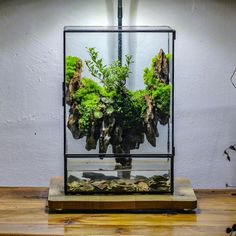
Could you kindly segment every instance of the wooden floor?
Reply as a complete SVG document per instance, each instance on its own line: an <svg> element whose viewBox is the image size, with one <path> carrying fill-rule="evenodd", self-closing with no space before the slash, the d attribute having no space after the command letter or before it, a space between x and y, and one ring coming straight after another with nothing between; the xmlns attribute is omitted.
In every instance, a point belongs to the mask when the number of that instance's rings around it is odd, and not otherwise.
<svg viewBox="0 0 236 236"><path fill-rule="evenodd" d="M144 214L138 213L115 213L101 213L97 214L87 213L80 214L76 213L72 214L48 214L45 210L48 192L48 188L18 188L0 187L0 235L93 235L163 235L167 236L172 235L180 236L205 235L209 236L226 235L225 231L226 227L232 226L236 221L236 191L212 191L200 190L196 191L199 206L197 211L189 213L184 212L180 213L170 212L148 213Z"/></svg>

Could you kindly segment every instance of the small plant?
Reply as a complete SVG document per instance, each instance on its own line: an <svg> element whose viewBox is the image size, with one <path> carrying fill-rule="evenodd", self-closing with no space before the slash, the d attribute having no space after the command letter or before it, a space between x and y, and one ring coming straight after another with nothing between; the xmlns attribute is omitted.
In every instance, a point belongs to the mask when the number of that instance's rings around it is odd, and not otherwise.
<svg viewBox="0 0 236 236"><path fill-rule="evenodd" d="M98 52L94 49L96 48L88 48L88 51L91 58L91 60L86 60L85 62L88 68L91 73L91 75L100 80L103 85L104 85L105 89L109 91L115 89L122 88L125 84L130 72L129 71L129 67L131 63L133 63L131 55L125 55L125 59L126 63L123 67L120 61L118 60L114 61L113 63L108 66L107 66L103 64L103 60L98 58Z"/></svg>

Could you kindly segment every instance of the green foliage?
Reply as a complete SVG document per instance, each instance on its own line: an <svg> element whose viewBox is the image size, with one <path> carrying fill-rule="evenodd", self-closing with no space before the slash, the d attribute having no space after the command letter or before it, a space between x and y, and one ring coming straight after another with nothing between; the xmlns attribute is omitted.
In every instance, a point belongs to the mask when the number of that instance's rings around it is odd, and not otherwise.
<svg viewBox="0 0 236 236"><path fill-rule="evenodd" d="M94 113L94 117L97 119L99 119L103 117L103 112L102 112L99 110L95 110Z"/></svg>
<svg viewBox="0 0 236 236"><path fill-rule="evenodd" d="M169 115L170 111L170 100L171 86L172 85L163 83L158 79L156 79L156 81L155 86L153 90L151 90L151 94L157 108L162 112L167 115Z"/></svg>
<svg viewBox="0 0 236 236"><path fill-rule="evenodd" d="M172 55L170 53L166 53L165 56L168 61L170 59Z"/></svg>
<svg viewBox="0 0 236 236"><path fill-rule="evenodd" d="M152 97L155 103L155 105L159 110L160 111L166 115L169 115L170 111L170 101L171 89L171 85L165 83L160 80L160 78L157 78L155 74L155 67L154 69L157 59L158 61L158 55L152 59L152 61L151 68L145 68L144 71L143 77L145 85L147 90ZM165 54L166 58L168 59L172 56L169 54Z"/></svg>
<svg viewBox="0 0 236 236"><path fill-rule="evenodd" d="M94 110L97 108L97 104L99 100L99 96L97 94L88 92L86 95L85 92L83 97L77 96L76 97L77 101L79 101L77 108L79 115L80 119L79 120L79 128L81 131L82 132L86 132L88 129L90 124L91 116L92 115ZM80 91L79 89L77 92Z"/></svg>
<svg viewBox="0 0 236 236"><path fill-rule="evenodd" d="M131 93L132 97L132 105L134 106L134 110L139 111L139 118L142 119L144 118L144 115L147 108L146 100L145 99L145 95L148 95L148 92L145 88L144 90L140 90L134 91Z"/></svg>
<svg viewBox="0 0 236 236"><path fill-rule="evenodd" d="M151 69L147 68L144 69L143 79L145 84L148 88L152 86L154 83L155 85L155 80L156 80L154 71L153 66Z"/></svg>
<svg viewBox="0 0 236 236"><path fill-rule="evenodd" d="M80 58L71 56L66 56L66 65L65 70L66 68L65 75L65 80L66 84L69 84L70 79L73 78L73 77L75 73L76 68L76 64L78 60L82 60Z"/></svg>
<svg viewBox="0 0 236 236"><path fill-rule="evenodd" d="M101 82L103 86L100 85L92 79L88 78L81 78L82 86L74 93L74 98L78 104L77 109L79 113L79 128L85 133L89 128L93 119L101 119L106 116L116 115L117 122L123 127L127 129L137 126L142 126L145 112L147 107L144 95L149 93L146 90L130 91L124 86L129 75L129 67L132 62L132 56L126 55L125 65L121 65L120 61L115 61L109 65L103 65L103 60L98 57L98 52L93 48L87 48L91 59L86 61L85 62L91 74Z"/></svg>
<svg viewBox="0 0 236 236"><path fill-rule="evenodd" d="M129 75L129 67L132 62L132 56L130 55L126 55L125 58L126 63L122 66L120 61L118 60L115 61L108 66L107 65L103 65L103 60L98 58L98 52L94 49L96 48L88 48L88 51L91 58L91 60L86 60L85 62L90 72L95 78L99 79L104 86L107 91L111 91L119 88L120 87L124 86Z"/></svg>
<svg viewBox="0 0 236 236"><path fill-rule="evenodd" d="M120 61L115 61L108 65L104 65L102 59L98 57L98 52L93 48L87 48L91 59L84 62L92 76L98 79L101 84L90 78L81 78L81 82L80 86L73 96L73 99L77 104L76 108L79 116L78 123L78 127L82 133L86 134L94 121L95 120L101 120L106 117L115 116L117 125L119 125L124 129L129 129L137 127L143 127L144 118L147 107L147 103L145 99L145 95L148 95L152 97L156 108L165 115L169 115L170 109L170 101L171 85L165 83L155 76L155 71L154 69L158 56L155 56L152 60L151 67L144 69L143 79L146 86L146 88L142 90L132 91L127 89L125 85L130 72L129 71L130 64L132 63L132 56L126 55L125 65L121 65ZM66 82L69 83L70 79L74 76L76 63L80 58L68 56L66 59ZM170 58L170 54L166 54L166 58Z"/></svg>
<svg viewBox="0 0 236 236"><path fill-rule="evenodd" d="M147 108L147 105L144 97L147 92L146 90L131 91L127 90L123 90L115 94L114 99L115 100L114 107L115 110L117 115L117 120L123 128L128 129L136 127L142 127L144 118L144 115Z"/></svg>
<svg viewBox="0 0 236 236"><path fill-rule="evenodd" d="M109 65L103 65L103 60L98 58L98 52L93 48L87 48L91 59L86 61L85 62L91 74L101 82L103 86L100 86L97 82L90 78L82 78L81 81L82 85L74 94L73 98L77 103L77 110L79 114L79 129L83 132L87 132L93 119L101 119L105 116L110 116L115 113L120 118L120 122L124 122L127 128L142 121L139 113L144 109L145 101L141 98L133 97L131 93L124 87L129 74L129 67L132 62L132 58L130 55L126 55L126 62L124 66L121 65L120 61L115 61ZM127 93L124 97L124 93Z"/></svg>
<svg viewBox="0 0 236 236"><path fill-rule="evenodd" d="M106 109L106 113L108 114L112 114L114 110L113 106L111 105L109 105Z"/></svg>
<svg viewBox="0 0 236 236"><path fill-rule="evenodd" d="M96 82L93 80L89 78L82 78L81 81L82 85L75 93L73 99L78 103L77 108L77 110L79 114L80 119L79 120L79 129L83 132L87 132L90 126L93 119L93 118L100 119L102 118L104 114L108 115L112 114L114 110L111 104L113 103L113 92L108 92L101 86Z"/></svg>

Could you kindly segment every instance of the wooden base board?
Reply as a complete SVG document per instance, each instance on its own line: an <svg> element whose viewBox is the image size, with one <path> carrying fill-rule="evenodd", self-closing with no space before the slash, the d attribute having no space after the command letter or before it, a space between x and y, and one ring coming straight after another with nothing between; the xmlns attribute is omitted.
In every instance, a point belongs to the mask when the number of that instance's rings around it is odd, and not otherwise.
<svg viewBox="0 0 236 236"><path fill-rule="evenodd" d="M191 184L189 180L185 178L175 178L175 189L174 194L147 194L113 195L64 195L64 184L63 177L53 177L51 180L48 198L48 203L49 211L76 210L133 210L168 210L181 210L185 209L190 210L197 208L197 200Z"/></svg>

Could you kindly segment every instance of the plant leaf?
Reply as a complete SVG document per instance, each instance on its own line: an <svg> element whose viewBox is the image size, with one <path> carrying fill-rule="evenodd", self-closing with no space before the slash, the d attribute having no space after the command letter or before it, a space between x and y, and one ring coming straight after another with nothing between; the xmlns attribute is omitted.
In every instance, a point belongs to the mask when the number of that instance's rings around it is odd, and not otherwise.
<svg viewBox="0 0 236 236"><path fill-rule="evenodd" d="M107 107L106 112L108 114L114 113L113 112L114 110L113 105L112 107L111 105Z"/></svg>
<svg viewBox="0 0 236 236"><path fill-rule="evenodd" d="M94 112L94 117L97 119L99 119L103 117L103 113L101 111L97 110L95 111Z"/></svg>
<svg viewBox="0 0 236 236"><path fill-rule="evenodd" d="M107 97L103 97L101 98L102 102L107 103L112 103L113 102L111 98Z"/></svg>

